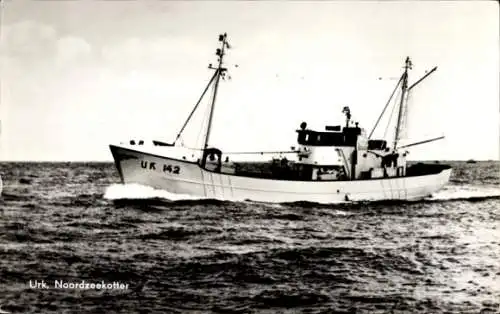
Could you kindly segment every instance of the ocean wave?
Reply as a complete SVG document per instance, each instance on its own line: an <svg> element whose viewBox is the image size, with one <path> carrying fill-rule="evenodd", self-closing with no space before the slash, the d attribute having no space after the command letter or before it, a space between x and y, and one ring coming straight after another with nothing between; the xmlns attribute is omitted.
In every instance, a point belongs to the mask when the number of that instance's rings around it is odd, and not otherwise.
<svg viewBox="0 0 500 314"><path fill-rule="evenodd" d="M164 199L173 201L184 200L198 200L209 199L207 198L198 196L194 196L186 194L179 194L171 193L165 190L161 190L146 186L138 184L112 184L107 188L105 193L103 197L108 200L129 199Z"/></svg>
<svg viewBox="0 0 500 314"><path fill-rule="evenodd" d="M103 196L104 199L113 201L116 205L167 205L173 203L177 205L222 205L230 203L244 203L252 205L258 205L272 209L301 208L306 208L331 209L337 211L338 215L347 215L351 214L349 210L364 207L368 204L377 206L396 206L408 204L432 202L455 201L459 200L470 201L475 201L500 198L500 188L489 186L459 185L448 185L433 195L420 200L391 200L369 201L353 201L333 203L321 203L305 201L274 203L258 202L250 200L238 201L234 201L184 194L178 194L138 184L113 184L108 186Z"/></svg>

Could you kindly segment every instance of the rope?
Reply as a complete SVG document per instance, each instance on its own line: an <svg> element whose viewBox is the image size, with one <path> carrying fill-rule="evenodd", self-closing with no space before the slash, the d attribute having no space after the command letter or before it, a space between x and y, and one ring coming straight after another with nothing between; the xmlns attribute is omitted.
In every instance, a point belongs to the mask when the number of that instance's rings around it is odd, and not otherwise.
<svg viewBox="0 0 500 314"><path fill-rule="evenodd" d="M210 109L211 105L207 106L206 106L204 114L205 118L204 121L203 126L200 130L200 134L201 132L201 130L205 130L205 137L209 136L208 135L208 129L209 117ZM213 100L213 96L215 92L215 84L212 88L212 97L211 97ZM202 150L206 147L201 147L201 151ZM203 143L200 145L198 146L203 146ZM198 143L198 138L197 140L197 145ZM208 142L207 144L209 144Z"/></svg>
<svg viewBox="0 0 500 314"><path fill-rule="evenodd" d="M216 71L207 85L205 89L194 107L190 113L184 124L178 134L174 142L174 144L180 138L182 133L193 115L201 102L209 87L211 85L215 78L217 74L217 71Z"/></svg>
<svg viewBox="0 0 500 314"><path fill-rule="evenodd" d="M202 121L201 127L199 128L197 137L196 138L195 142L195 146L201 146L200 142L200 138L203 130L206 128L206 124L208 123L207 118L207 113L209 109L209 105L205 107L204 116L205 117ZM205 148L189 148L191 149L198 150L202 150Z"/></svg>
<svg viewBox="0 0 500 314"><path fill-rule="evenodd" d="M394 95L397 92L398 88L402 81L403 77L402 75L399 80L385 106L384 107L384 108L376 122L371 132L370 131L369 139L371 138L380 121L384 114Z"/></svg>
<svg viewBox="0 0 500 314"><path fill-rule="evenodd" d="M296 154L299 152L295 151L267 151L269 152L261 151L256 151L254 152L224 152L224 154L229 155L235 155L239 154L243 155L247 154L249 155L254 154L258 154L262 155L267 154Z"/></svg>
<svg viewBox="0 0 500 314"><path fill-rule="evenodd" d="M391 112L389 116L389 120L386 127L384 134L384 138L386 138L387 133L391 122L394 115L394 109L395 111L397 101L396 101L398 97L396 97L394 100L393 106ZM401 92L399 91L397 95L399 96L399 95Z"/></svg>
<svg viewBox="0 0 500 314"><path fill-rule="evenodd" d="M412 93L409 89L406 94L405 117L404 115L404 127L402 136L403 136L406 138L410 137L409 136L408 132L410 124L409 122L410 104L411 106L410 100L411 102Z"/></svg>

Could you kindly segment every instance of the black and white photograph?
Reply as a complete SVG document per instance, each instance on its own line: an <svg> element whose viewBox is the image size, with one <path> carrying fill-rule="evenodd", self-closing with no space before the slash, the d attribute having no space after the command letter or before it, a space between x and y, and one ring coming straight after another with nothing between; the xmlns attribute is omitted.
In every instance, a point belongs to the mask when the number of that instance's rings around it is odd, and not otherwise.
<svg viewBox="0 0 500 314"><path fill-rule="evenodd" d="M345 1L57 0L2 0L0 10L0 314L43 313L500 313L500 7L498 1Z"/></svg>

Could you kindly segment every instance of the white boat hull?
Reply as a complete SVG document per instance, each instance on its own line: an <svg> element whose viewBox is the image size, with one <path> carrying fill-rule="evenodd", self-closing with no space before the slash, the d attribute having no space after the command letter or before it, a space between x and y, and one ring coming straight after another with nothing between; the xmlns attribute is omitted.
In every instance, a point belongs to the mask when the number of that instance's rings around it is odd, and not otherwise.
<svg viewBox="0 0 500 314"><path fill-rule="evenodd" d="M210 198L235 201L248 200L264 202L294 202L303 201L323 203L334 203L348 201L412 200L418 200L429 196L442 188L448 181L451 174L451 168L444 166L433 174L402 177L348 181L296 181L259 178L217 173L203 169L196 162L171 158L143 151L138 147L133 147L117 145L110 145L115 163L123 183L136 183L178 194L185 194Z"/></svg>

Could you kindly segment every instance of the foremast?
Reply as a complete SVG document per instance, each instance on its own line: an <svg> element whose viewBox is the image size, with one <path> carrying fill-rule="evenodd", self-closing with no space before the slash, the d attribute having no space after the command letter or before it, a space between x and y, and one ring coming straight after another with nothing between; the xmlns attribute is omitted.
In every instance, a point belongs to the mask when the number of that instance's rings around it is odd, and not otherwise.
<svg viewBox="0 0 500 314"><path fill-rule="evenodd" d="M227 40L227 33L219 34L219 41L221 46L216 50L216 54L218 57L218 64L216 68L211 64L209 64L208 68L215 71L196 104L183 125L181 129L178 133L174 142L173 145L177 142L185 128L196 110L203 99L210 86L213 86L213 90L212 97L210 103L210 109L205 133L203 141L202 150L207 149L210 138L214 110L220 79L225 77L227 70L224 66L223 59L226 53L226 49L230 49L230 46Z"/></svg>
<svg viewBox="0 0 500 314"><path fill-rule="evenodd" d="M206 133L203 148L204 149L208 148L208 145L210 137L214 110L215 106L218 89L219 84L221 77L224 77L227 70L228 69L223 67L223 58L225 55L226 48L229 50L230 46L227 40L227 33L219 35L219 42L221 42L221 47L216 50L216 54L219 58L218 59L218 65L215 69L210 63L209 68L215 70L215 80L214 87L208 120Z"/></svg>

